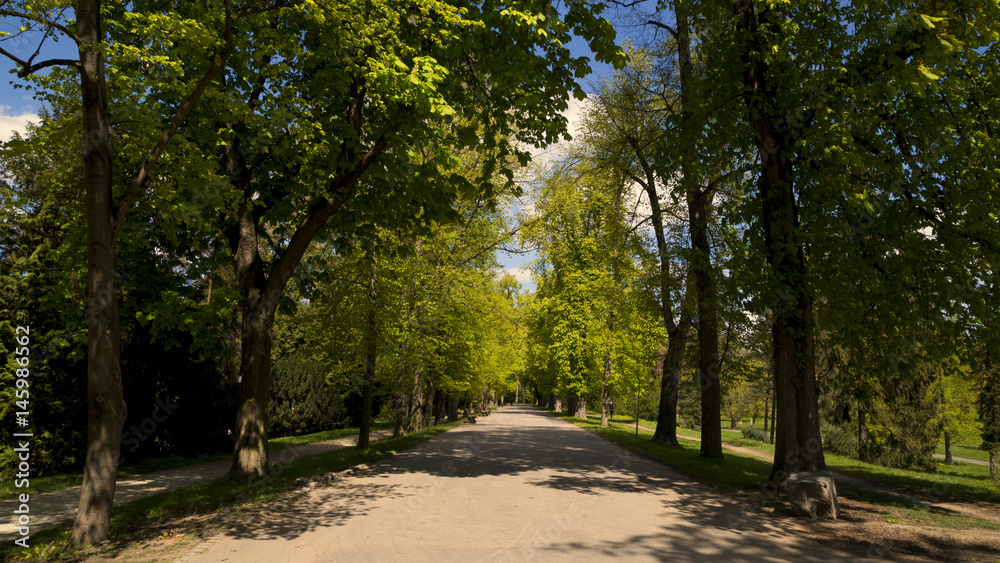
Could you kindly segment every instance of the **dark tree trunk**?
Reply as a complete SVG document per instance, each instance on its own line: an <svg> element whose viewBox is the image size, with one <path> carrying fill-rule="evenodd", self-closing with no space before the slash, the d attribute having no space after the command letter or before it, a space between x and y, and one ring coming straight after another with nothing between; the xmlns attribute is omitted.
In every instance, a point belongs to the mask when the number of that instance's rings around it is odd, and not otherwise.
<svg viewBox="0 0 1000 563"><path fill-rule="evenodd" d="M781 110L772 106L780 97L761 53L770 52L769 44L760 38L765 34L759 27L765 27L768 38L781 35L780 19L773 9L764 8L758 15L751 0L737 0L735 4L737 31L744 39L743 47L745 99L761 159L761 173L757 187L763 204L762 216L772 289L774 318L772 329L773 354L777 401L777 421L774 463L769 481L780 482L794 471L826 469L822 447L814 364L812 301L807 288L807 270L797 217L797 205L793 188L793 137L782 132L796 130L787 121Z"/></svg>
<svg viewBox="0 0 1000 563"><path fill-rule="evenodd" d="M719 380L719 345L717 311L717 294L711 263L711 250L708 234L708 212L714 198L714 189L710 187L703 189L699 188L695 164L698 160L696 136L700 129L695 122L693 86L693 72L688 10L686 2L674 2L675 8L680 86L681 118L681 141L684 145L681 161L681 181L687 200L692 253L691 264L697 298L699 359L697 376L701 393L701 432L700 453L702 457L723 458L721 431L721 386Z"/></svg>
<svg viewBox="0 0 1000 563"><path fill-rule="evenodd" d="M769 443L773 444L775 439L776 409L777 402L776 397L776 388L772 386L771 416L770 429L769 439Z"/></svg>
<svg viewBox="0 0 1000 563"><path fill-rule="evenodd" d="M729 415L731 422L730 429L737 429L737 423L732 399L728 400ZM721 417L714 423L721 428L721 424L719 424ZM702 420L703 425L706 423L705 418L703 415ZM705 433L705 429L703 426L702 431L702 437Z"/></svg>
<svg viewBox="0 0 1000 563"><path fill-rule="evenodd" d="M433 423L435 426L443 423L446 415L446 394L440 389L436 391L434 403L434 419Z"/></svg>
<svg viewBox="0 0 1000 563"><path fill-rule="evenodd" d="M606 351L604 362L603 382L602 387L602 399L600 425L607 428L611 401L609 382L611 367L611 353L610 349Z"/></svg>
<svg viewBox="0 0 1000 563"><path fill-rule="evenodd" d="M944 430L945 452L945 458L944 463L948 465L953 465L954 463L952 453L950 434L948 430Z"/></svg>
<svg viewBox="0 0 1000 563"><path fill-rule="evenodd" d="M989 451L989 461L990 475L993 480L996 481L1000 478L1000 464L998 464L998 451L995 449Z"/></svg>
<svg viewBox="0 0 1000 563"><path fill-rule="evenodd" d="M239 140L232 140L228 147L228 165L234 173L232 178L243 190L244 195L237 213L237 234L232 240L236 242L234 255L238 283L243 302L241 334L240 395L236 423L236 442L228 477L231 481L242 482L264 476L268 470L267 433L267 414L269 395L272 328L277 305L266 299L267 283L263 261L259 254L249 171L239 163Z"/></svg>
<svg viewBox="0 0 1000 563"><path fill-rule="evenodd" d="M81 494L70 542L76 547L107 541L114 495L122 431L126 414L120 367L120 333L115 272L115 234L112 197L113 193L112 150L103 58L99 47L103 37L100 18L100 1L78 1L76 12L81 70L85 171L85 193L87 216L88 299L87 314L88 343L87 350L87 402L88 406L87 445Z"/></svg>
<svg viewBox="0 0 1000 563"><path fill-rule="evenodd" d="M556 397L554 393L550 393L547 398L545 405L546 408L550 410L556 410L557 401L556 403ZM561 408L561 401L560 404L560 410Z"/></svg>
<svg viewBox="0 0 1000 563"><path fill-rule="evenodd" d="M770 397L765 397L765 403L763 415L764 416L763 427L763 432L767 433L769 425L769 419Z"/></svg>
<svg viewBox="0 0 1000 563"><path fill-rule="evenodd" d="M265 476L268 470L267 433L268 428L267 417L272 336L271 329L274 320L273 313L257 310L261 303L247 300L244 309L241 366L240 365L241 393L237 416L237 441L234 449L233 460L228 476L231 481L241 482Z"/></svg>
<svg viewBox="0 0 1000 563"><path fill-rule="evenodd" d="M683 359L687 336L687 331L685 327L677 327L668 334L667 349L663 355L661 366L662 372L662 378L657 423L652 441L674 447L680 447L676 434L677 422L677 408L679 387L683 368Z"/></svg>
<svg viewBox="0 0 1000 563"><path fill-rule="evenodd" d="M586 407L586 397L572 394L569 401L569 409L571 416L576 418L585 419L587 418Z"/></svg>
<svg viewBox="0 0 1000 563"><path fill-rule="evenodd" d="M448 408L448 418L450 422L458 421L459 399L457 391L453 391L450 397Z"/></svg>
<svg viewBox="0 0 1000 563"><path fill-rule="evenodd" d="M870 461L871 457L870 452L867 424L867 401L858 401L858 449L859 459L863 461Z"/></svg>
<svg viewBox="0 0 1000 563"><path fill-rule="evenodd" d="M357 448L366 449L370 444L370 438L372 414L372 406L377 356L377 319L376 315L377 297L377 261L373 265L372 274L369 281L369 307L367 320L366 345L366 361L361 420Z"/></svg>

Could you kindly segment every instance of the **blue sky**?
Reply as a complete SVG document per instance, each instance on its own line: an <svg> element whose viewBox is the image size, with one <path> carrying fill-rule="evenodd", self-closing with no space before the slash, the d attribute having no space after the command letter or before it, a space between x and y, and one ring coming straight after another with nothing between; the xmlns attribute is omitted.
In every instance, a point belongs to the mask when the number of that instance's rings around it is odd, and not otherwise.
<svg viewBox="0 0 1000 563"><path fill-rule="evenodd" d="M39 108L39 103L33 99L31 92L25 88L15 89L13 84L25 84L11 72L16 65L6 57L0 55L0 140L8 139L12 131L23 132L24 124L36 114ZM534 291L534 285L528 277L524 267L535 258L534 253L524 254L511 254L500 252L498 257L503 268L514 273L526 291ZM589 83L597 77L610 75L613 69L609 65L594 61L592 53L584 40L576 38L569 45L572 54L577 57L585 56L591 59L592 74L581 82L586 92L592 90ZM63 58L75 58L75 47L68 39L54 44L50 39L35 60L39 61L54 57ZM22 58L28 58L36 47L31 41L8 40L0 42L3 48ZM0 23L0 31L17 32L16 24L6 21ZM576 116L581 104L573 99L568 116L572 121Z"/></svg>

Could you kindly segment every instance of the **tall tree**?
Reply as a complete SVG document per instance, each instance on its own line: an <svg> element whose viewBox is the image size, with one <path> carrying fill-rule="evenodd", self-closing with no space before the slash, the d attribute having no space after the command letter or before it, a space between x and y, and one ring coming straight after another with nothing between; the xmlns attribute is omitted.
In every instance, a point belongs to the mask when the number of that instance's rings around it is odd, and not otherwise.
<svg viewBox="0 0 1000 563"><path fill-rule="evenodd" d="M98 0L78 0L74 7L74 21L65 17L65 8L46 8L27 3L0 7L0 16L22 20L23 33L34 31L39 34L39 49L25 59L5 49L0 51L18 66L18 77L24 78L46 68L61 65L75 68L79 73L83 133L88 265L87 362L88 429L87 452L80 502L71 537L72 544L77 546L106 541L115 486L122 427L126 413L121 381L118 291L115 279L115 246L123 224L169 142L223 67L232 48L233 34L233 16L227 2L225 12L141 13L137 21L147 25L159 16L174 17L180 26L196 17L203 29L220 26L208 40L215 43L207 64L192 63L196 80L185 84L189 89L173 110L168 110L161 134L149 147L145 158L127 181L121 196L115 200L114 152L105 58L107 32L106 13L121 15ZM79 58L35 61L43 41L58 34L75 42ZM144 86L155 91L157 84L151 81ZM195 35L193 43L206 40Z"/></svg>

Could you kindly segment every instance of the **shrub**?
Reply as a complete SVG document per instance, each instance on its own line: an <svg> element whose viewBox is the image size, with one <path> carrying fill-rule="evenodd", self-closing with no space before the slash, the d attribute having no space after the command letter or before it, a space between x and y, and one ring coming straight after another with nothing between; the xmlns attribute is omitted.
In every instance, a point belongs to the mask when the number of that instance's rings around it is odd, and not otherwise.
<svg viewBox="0 0 1000 563"><path fill-rule="evenodd" d="M767 442L767 437L764 431L761 430L752 425L742 427L741 432L744 438L758 441L763 442Z"/></svg>
<svg viewBox="0 0 1000 563"><path fill-rule="evenodd" d="M849 457L858 459L858 445L856 436L849 432L839 427L831 427L826 429L823 438L823 446L825 452Z"/></svg>

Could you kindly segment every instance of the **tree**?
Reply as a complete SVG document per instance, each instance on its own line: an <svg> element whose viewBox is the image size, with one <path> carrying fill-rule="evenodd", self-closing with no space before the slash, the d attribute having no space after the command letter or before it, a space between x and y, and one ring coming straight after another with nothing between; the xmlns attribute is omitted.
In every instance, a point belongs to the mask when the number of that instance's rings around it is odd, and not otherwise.
<svg viewBox="0 0 1000 563"><path fill-rule="evenodd" d="M188 46L199 53L210 52L209 64L194 72L198 79L184 84L187 90L174 110L167 110L167 123L136 171L130 177L120 198L114 199L114 153L104 53L108 31L102 15L103 4L98 0L78 0L74 10L75 22L69 23L62 8L48 9L27 3L0 8L0 15L23 21L22 30L41 32L40 42L59 33L77 44L79 57L73 60L53 59L35 62L33 56L23 59L6 50L0 52L18 64L20 79L52 66L65 65L79 70L83 137L88 259L88 377L87 392L89 408L87 452L81 497L71 541L76 546L106 541L114 492L122 425L126 414L121 382L119 341L118 292L115 280L115 244L130 210L168 144L224 65L232 46L233 18L227 2L225 14L209 12L176 13L136 12L138 26L148 32L155 30L162 16L182 27L195 20L199 32L190 36ZM206 20L221 27L222 31L204 35ZM156 89L156 79L143 84L145 88Z"/></svg>
<svg viewBox="0 0 1000 563"><path fill-rule="evenodd" d="M221 221L234 260L243 297L242 395L230 478L240 481L267 473L265 404L270 357L270 328L288 283L312 242L319 237L343 246L371 239L375 224L391 224L404 233L450 216L450 204L459 192L492 188L489 182L497 168L511 174L507 157L516 153L506 137L540 145L554 141L566 126L558 111L564 108L576 76L585 75L586 61L572 59L567 48L570 30L590 40L603 61L617 57L609 24L580 2L571 2L564 18L552 6L518 2L501 11L485 5L414 1L399 5L382 2L359 5L315 6L257 21L260 29L274 42L266 48L238 53L224 96L203 119L203 129L223 130L221 158L237 202ZM455 149L479 144L490 154L482 177L471 183L455 171Z"/></svg>

